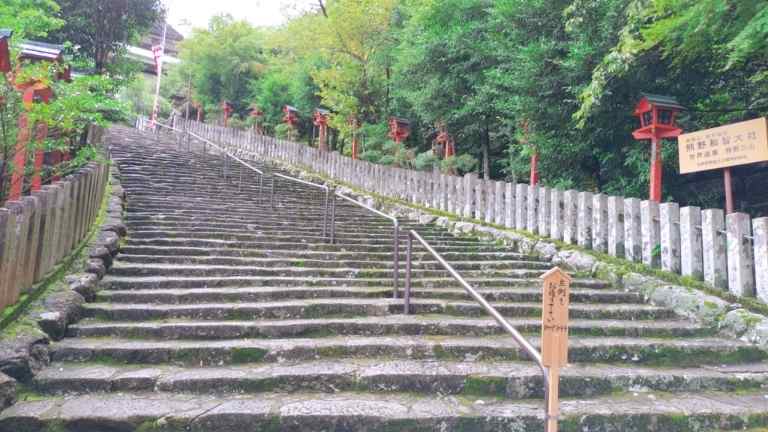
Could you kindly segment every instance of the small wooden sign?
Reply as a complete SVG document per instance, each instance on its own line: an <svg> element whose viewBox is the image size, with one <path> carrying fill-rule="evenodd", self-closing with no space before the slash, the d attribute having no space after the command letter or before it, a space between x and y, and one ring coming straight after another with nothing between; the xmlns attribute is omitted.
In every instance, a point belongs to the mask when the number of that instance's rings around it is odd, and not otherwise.
<svg viewBox="0 0 768 432"><path fill-rule="evenodd" d="M752 120L681 135L678 139L680 173L684 174L730 167L759 162L768 161L768 118L759 118Z"/></svg>
<svg viewBox="0 0 768 432"><path fill-rule="evenodd" d="M541 345L543 362L546 367L553 368L561 368L567 365L568 361L569 306L570 302L570 291L571 277L559 268L555 267L540 277L544 280L543 289L542 340Z"/></svg>

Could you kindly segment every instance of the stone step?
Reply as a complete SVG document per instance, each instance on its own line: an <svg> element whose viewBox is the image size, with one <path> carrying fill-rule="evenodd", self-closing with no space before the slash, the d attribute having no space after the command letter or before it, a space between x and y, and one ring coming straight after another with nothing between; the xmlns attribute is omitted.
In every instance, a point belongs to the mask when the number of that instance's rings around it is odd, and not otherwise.
<svg viewBox="0 0 768 432"><path fill-rule="evenodd" d="M106 360L117 363L136 364L161 364L170 363L202 366L262 362L272 363L290 360L296 362L321 359L351 358L426 359L475 361L503 360L508 361L528 360L526 355L509 336L464 337L418 336L338 336L318 338L212 340L133 340L114 338L68 338L51 345L51 360L66 362L74 361L87 362ZM614 363L664 365L679 367L732 364L766 361L768 353L749 343L718 338L654 339L647 338L589 337L575 337L570 339L569 360L573 363ZM530 342L538 349L539 338L529 338Z"/></svg>
<svg viewBox="0 0 768 432"><path fill-rule="evenodd" d="M353 251L329 250L309 250L305 249L293 250L264 250L237 248L216 248L194 247L164 246L141 246L127 244L121 247L122 254L139 255L170 255L182 257L204 257L208 256L223 257L272 258L290 258L295 260L310 259L333 261L365 258L370 259L380 259L390 261L394 258L391 248L385 251L368 251L363 254ZM535 257L527 257L518 253L509 251L473 252L449 251L440 253L444 258L450 262L461 260L466 261L478 261L519 259L544 262ZM430 254L416 250L413 254L413 260L434 260ZM405 251L400 250L401 265L406 257Z"/></svg>
<svg viewBox="0 0 768 432"><path fill-rule="evenodd" d="M489 363L417 360L387 361L349 359L345 361L316 361L294 364L259 364L222 367L186 368L171 366L136 367L94 364L54 363L35 377L32 388L42 394L63 394L67 395L102 392L169 392L195 394L245 394L315 392L332 394L340 392L403 393L447 396L452 395L514 399L540 399L544 397L543 380L540 369L530 363L500 362ZM743 392L768 392L768 365L763 363L735 366L717 366L689 369L628 367L609 365L574 365L561 370L560 397L585 399L622 392L646 393L652 391L672 393L712 391Z"/></svg>
<svg viewBox="0 0 768 432"><path fill-rule="evenodd" d="M325 244L327 237L323 237L321 232L311 235L300 236L296 235L285 236L272 233L222 233L198 231L171 231L161 232L131 232L128 241L132 243L140 241L149 242L165 241L169 240L178 243L187 240L193 240L197 242L207 241L216 244L223 243L227 244L232 243L236 244L249 242L266 243L279 245L284 244L301 245L305 244L312 245ZM335 236L336 244L340 246L347 244L357 244L362 243L367 246L373 246L384 245L392 249L393 241L393 236L349 235L351 236ZM437 247L445 246L474 248L475 247L486 246L498 249L499 245L491 245L473 240L446 237L444 238L427 238L428 243ZM400 247L405 249L405 243Z"/></svg>
<svg viewBox="0 0 768 432"><path fill-rule="evenodd" d="M320 337L332 335L350 336L357 335L374 336L378 335L481 336L504 334L501 328L494 320L465 318L446 316L392 315L357 318L280 319L276 321L262 320L235 321L167 320L160 322L129 322L86 320L70 326L68 336L75 337L115 337L119 338L188 339L214 340L252 338ZM712 335L713 330L684 321L579 320L575 318L569 325L570 334L574 336L646 337L653 338L688 337L700 337ZM529 335L539 334L541 330L541 319L509 319L509 323L519 331Z"/></svg>
<svg viewBox="0 0 768 432"><path fill-rule="evenodd" d="M331 278L309 277L305 278L295 277L260 277L256 276L242 277L220 277L216 278L196 277L129 277L108 275L100 282L100 286L106 289L126 290L131 289L147 289L233 287L255 287L298 286L386 287L393 285L393 278ZM474 287L479 288L526 287L540 285L542 281L537 278L467 278L467 282ZM418 288L453 287L460 286L453 278L419 278L413 280L414 295L418 297ZM609 284L602 281L589 279L575 279L571 286L575 288L591 288L595 289L608 288ZM400 287L403 287L403 281L400 281Z"/></svg>
<svg viewBox="0 0 768 432"><path fill-rule="evenodd" d="M316 268L299 264L287 267L200 265L158 264L132 264L119 261L110 269L110 274L116 276L171 276L183 274L188 277L225 277L248 276L309 277L366 278L392 278L395 272L391 269L361 268L344 267L332 268ZM536 278L544 274L545 269L532 269L520 268L516 269L492 269L466 270L461 273L465 278L481 278L485 277L498 278L510 277L515 278ZM449 276L448 272L444 269L434 270L422 269L419 263L413 263L412 278L422 278L426 277L435 278ZM404 266L398 271L401 277L405 276L406 271Z"/></svg>
<svg viewBox="0 0 768 432"><path fill-rule="evenodd" d="M269 222L260 220L251 222L245 221L237 222L220 218L199 218L189 219L173 218L176 220L168 220L168 218L132 218L125 223L131 231L144 230L149 231L154 230L162 232L164 230L195 230L200 229L213 231L234 232L254 231L261 230L273 232L306 233L316 233L322 221L312 221L316 223L298 226L284 220ZM375 226L368 224L347 224L337 223L336 234L346 234L367 233L392 235L393 230L392 224ZM403 224L402 229L416 229L420 234L450 238L457 237L452 233L434 228L430 225L411 226Z"/></svg>
<svg viewBox="0 0 768 432"><path fill-rule="evenodd" d="M58 430L85 432L124 431L181 431L204 432L282 431L289 432L350 431L382 432L386 431L419 432L452 431L493 432L508 430L532 432L543 432L544 416L541 402L532 400L488 400L476 398L425 396L403 394L319 393L271 393L260 395L197 395L153 392L120 394L100 393L68 398L46 398L22 402L0 414L0 430L35 432ZM585 430L592 432L688 432L713 430L728 431L768 425L764 406L766 393L758 391L741 393L699 392L669 394L652 392L626 394L586 400L563 400L561 407L561 428L566 431Z"/></svg>
<svg viewBox="0 0 768 432"><path fill-rule="evenodd" d="M290 299L331 298L392 298L394 293L392 288L340 287L290 287L268 288L220 288L125 290L102 290L97 293L97 302L124 303L191 304L198 303L241 302L254 302L277 301ZM608 307L616 303L644 303L640 293L605 289L573 288L571 294L571 303L600 303ZM482 289L478 292L489 301L510 302L542 302L542 289L538 287L520 287L522 288ZM471 298L464 289L430 288L419 288L418 298L425 298L451 300L467 300Z"/></svg>
<svg viewBox="0 0 768 432"><path fill-rule="evenodd" d="M374 269L390 269L394 266L392 260L364 260L359 257L355 259L336 260L273 258L259 258L211 256L145 255L134 255L121 253L117 262L129 264L151 264L229 266L259 266L282 267L334 268L343 267ZM549 270L553 265L541 261L527 260L522 257L518 259L463 261L451 261L451 266L458 271L493 269L526 269ZM444 269L438 261L428 260L426 254L421 254L417 262L420 269L440 270Z"/></svg>
<svg viewBox="0 0 768 432"><path fill-rule="evenodd" d="M171 319L228 320L316 318L327 316L383 316L403 313L403 299L359 299L337 298L335 299L319 299L287 300L276 302L248 303L240 301L233 303L201 303L181 305L171 304L128 304L90 303L82 306L84 316L109 320L138 321ZM649 305L627 304L600 305L574 303L569 310L570 319L657 320L675 318L674 312L669 309ZM476 302L456 302L424 299L416 297L411 302L411 313L416 314L443 314L461 316L484 316L486 311ZM541 317L542 303L504 303L496 302L491 305L506 317Z"/></svg>

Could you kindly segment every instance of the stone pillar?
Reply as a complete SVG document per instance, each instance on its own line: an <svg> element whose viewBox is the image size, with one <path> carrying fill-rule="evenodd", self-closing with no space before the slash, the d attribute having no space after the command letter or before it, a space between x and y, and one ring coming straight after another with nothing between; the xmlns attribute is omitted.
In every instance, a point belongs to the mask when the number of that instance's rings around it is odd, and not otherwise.
<svg viewBox="0 0 768 432"><path fill-rule="evenodd" d="M578 195L578 206L577 237L578 245L588 249L592 247L592 225L593 223L592 216L593 194L588 192L580 192Z"/></svg>
<svg viewBox="0 0 768 432"><path fill-rule="evenodd" d="M540 236L547 237L550 235L551 209L551 189L547 187L539 187L539 199L538 204L539 208L538 215L538 232Z"/></svg>
<svg viewBox="0 0 768 432"><path fill-rule="evenodd" d="M523 232L527 227L527 200L529 192L529 186L526 184L516 184L516 204L515 219L516 229Z"/></svg>
<svg viewBox="0 0 768 432"><path fill-rule="evenodd" d="M485 200L484 202L485 206L485 222L492 225L495 221L495 182L491 180L483 180L483 188Z"/></svg>
<svg viewBox="0 0 768 432"><path fill-rule="evenodd" d="M516 208L515 185L511 183L505 183L505 221L504 225L508 228L513 229L515 228L515 214Z"/></svg>
<svg viewBox="0 0 768 432"><path fill-rule="evenodd" d="M495 181L495 196L494 200L496 205L495 208L495 224L500 226L504 226L506 218L505 217L505 196L504 189L505 183L500 181Z"/></svg>
<svg viewBox="0 0 768 432"><path fill-rule="evenodd" d="M642 234L641 211L641 201L636 198L628 198L624 200L624 239L625 257L629 260L636 262L642 262Z"/></svg>
<svg viewBox="0 0 768 432"><path fill-rule="evenodd" d="M469 173L464 175L464 193L463 204L464 202L463 216L468 219L472 218L474 214L474 205L475 184L477 180L477 174L473 173Z"/></svg>
<svg viewBox="0 0 768 432"><path fill-rule="evenodd" d="M609 196L608 199L608 252L611 256L623 258L625 246L624 241L625 230L624 225L624 197Z"/></svg>
<svg viewBox="0 0 768 432"><path fill-rule="evenodd" d="M643 259L643 263L651 267L660 267L660 235L658 219L659 219L659 203L652 201L641 201L641 208L642 242Z"/></svg>
<svg viewBox="0 0 768 432"><path fill-rule="evenodd" d="M475 210L474 219L479 221L483 221L485 216L486 200L484 199L485 185L485 180L479 178L475 183Z"/></svg>
<svg viewBox="0 0 768 432"><path fill-rule="evenodd" d="M768 304L768 217L753 219L754 252L755 260L756 290L757 298L761 301Z"/></svg>
<svg viewBox="0 0 768 432"><path fill-rule="evenodd" d="M563 240L563 224L564 202L564 193L562 190L553 188L550 193L551 197L550 212L551 216L550 221L550 238L557 240Z"/></svg>
<svg viewBox="0 0 768 432"><path fill-rule="evenodd" d="M727 246L726 237L724 233L725 225L725 219L723 210L717 209L710 209L702 211L702 229L703 251L704 280L716 288L723 289L727 289L728 285L727 268Z"/></svg>
<svg viewBox="0 0 768 432"><path fill-rule="evenodd" d="M680 273L681 264L680 247L680 218L679 205L676 203L665 203L660 205L660 227L661 249L661 265L663 270L674 273Z"/></svg>
<svg viewBox="0 0 768 432"><path fill-rule="evenodd" d="M576 244L578 236L578 192L573 190L569 190L564 193L563 229L562 229L564 242L570 244Z"/></svg>
<svg viewBox="0 0 768 432"><path fill-rule="evenodd" d="M592 248L598 252L607 253L608 251L608 213L607 196L601 193L593 195L593 205Z"/></svg>
<svg viewBox="0 0 768 432"><path fill-rule="evenodd" d="M755 290L754 265L753 248L751 242L752 231L751 230L751 220L749 215L745 213L733 213L726 216L727 246L728 284L729 290L732 294L742 297L755 297Z"/></svg>
<svg viewBox="0 0 768 432"><path fill-rule="evenodd" d="M681 274L684 276L689 276L699 280L703 280L703 257L702 224L701 209L698 207L685 207L680 210L680 232L681 244L680 248L681 262Z"/></svg>
<svg viewBox="0 0 768 432"><path fill-rule="evenodd" d="M533 234L538 234L538 223L539 201L539 186L534 185L528 187L527 212L527 231Z"/></svg>

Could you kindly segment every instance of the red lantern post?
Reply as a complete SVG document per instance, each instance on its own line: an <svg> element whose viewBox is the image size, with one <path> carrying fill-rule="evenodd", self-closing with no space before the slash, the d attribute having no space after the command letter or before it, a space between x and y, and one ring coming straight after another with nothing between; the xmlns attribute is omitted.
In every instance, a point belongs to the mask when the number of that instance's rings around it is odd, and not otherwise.
<svg viewBox="0 0 768 432"><path fill-rule="evenodd" d="M395 117L391 117L389 123L389 129L390 131L388 136L398 144L400 144L408 138L411 132L410 121L406 119L402 118Z"/></svg>
<svg viewBox="0 0 768 432"><path fill-rule="evenodd" d="M351 128L352 132L352 154L351 156L353 160L359 159L359 135L360 123L359 119L355 116L349 116L348 123Z"/></svg>
<svg viewBox="0 0 768 432"><path fill-rule="evenodd" d="M435 137L433 152L438 158L444 158L446 159L455 156L455 142L452 136L447 131L447 127L445 122L438 122L437 127L438 133L436 139Z"/></svg>
<svg viewBox="0 0 768 432"><path fill-rule="evenodd" d="M225 101L222 104L222 109L224 116L224 127L227 127L230 116L233 112L233 108L229 102Z"/></svg>
<svg viewBox="0 0 768 432"><path fill-rule="evenodd" d="M283 120L290 128L289 139L294 139L299 119L298 115L298 111L296 108L289 105L286 105L283 110L284 114Z"/></svg>
<svg viewBox="0 0 768 432"><path fill-rule="evenodd" d="M0 29L0 73L6 74L11 71L10 51L9 44L9 40L12 35L12 31L3 29Z"/></svg>
<svg viewBox="0 0 768 432"><path fill-rule="evenodd" d="M254 119L254 131L258 134L263 135L264 131L261 123L264 114L256 105L251 108L250 116Z"/></svg>
<svg viewBox="0 0 768 432"><path fill-rule="evenodd" d="M321 108L317 108L314 114L313 121L314 125L318 128L318 147L320 151L326 152L329 150L328 145L328 124L330 112Z"/></svg>
<svg viewBox="0 0 768 432"><path fill-rule="evenodd" d="M651 159L649 200L661 203L662 195L662 176L663 172L662 149L662 138L677 138L683 132L675 123L677 113L685 108L673 98L666 96L643 94L640 101L635 108L634 115L640 118L641 127L633 132L633 137L638 140L651 140Z"/></svg>

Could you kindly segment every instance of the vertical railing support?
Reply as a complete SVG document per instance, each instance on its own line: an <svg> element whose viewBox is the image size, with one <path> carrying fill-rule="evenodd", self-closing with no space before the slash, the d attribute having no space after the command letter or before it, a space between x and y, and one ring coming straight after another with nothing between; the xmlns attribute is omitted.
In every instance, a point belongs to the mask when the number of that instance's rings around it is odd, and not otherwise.
<svg viewBox="0 0 768 432"><path fill-rule="evenodd" d="M410 304L412 277L412 257L413 237L409 232L407 240L406 265L406 274L404 298L404 314L409 316L410 312Z"/></svg>

